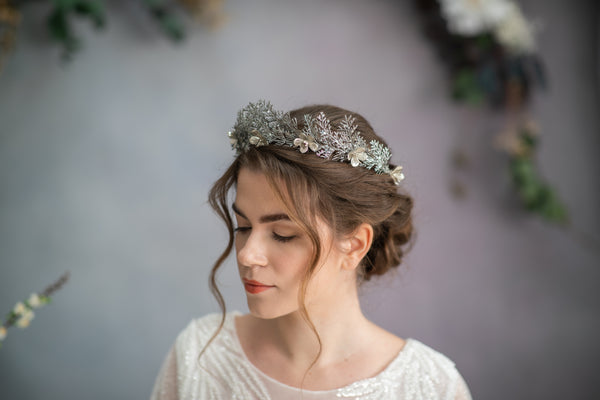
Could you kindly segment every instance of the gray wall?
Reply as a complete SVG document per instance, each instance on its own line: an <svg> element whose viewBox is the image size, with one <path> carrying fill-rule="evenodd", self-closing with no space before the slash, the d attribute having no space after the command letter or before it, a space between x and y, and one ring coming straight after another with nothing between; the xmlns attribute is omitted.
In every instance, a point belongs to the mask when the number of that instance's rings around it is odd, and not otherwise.
<svg viewBox="0 0 600 400"><path fill-rule="evenodd" d="M600 389L593 381L600 349L598 221L599 126L598 65L598 7L592 2L525 1L525 12L545 24L538 43L552 82L548 92L535 98L534 111L545 131L539 161L544 174L555 184L571 211L573 230L564 231L521 212L508 183L504 156L492 149L491 138L503 125L502 118L487 111L472 111L448 102L444 72L407 2L343 0L313 1L229 1L226 6L230 21L216 33L197 26L183 45L174 47L154 31L153 25L135 13L135 4L114 6L108 31L96 35L84 24L76 26L84 37L85 49L68 65L59 64L57 50L43 41L42 11L31 5L16 49L0 78L0 309L5 310L70 269L73 279L23 332L12 328L0 353L0 397L8 399L147 399L162 359L177 334L191 318L218 310L207 289L206 274L223 245L224 230L205 202L207 189L233 158L224 133L233 125L236 111L249 101L265 97L286 110L313 102L329 102L363 113L390 143L396 161L406 166L406 189L415 196L418 239L400 274L363 288L363 307L371 318L398 335L417 338L453 358L478 399L536 399L599 398ZM449 152L457 143L466 146L473 167L460 176L470 189L464 202L449 195ZM231 261L219 277L230 309L245 310L244 296Z"/></svg>

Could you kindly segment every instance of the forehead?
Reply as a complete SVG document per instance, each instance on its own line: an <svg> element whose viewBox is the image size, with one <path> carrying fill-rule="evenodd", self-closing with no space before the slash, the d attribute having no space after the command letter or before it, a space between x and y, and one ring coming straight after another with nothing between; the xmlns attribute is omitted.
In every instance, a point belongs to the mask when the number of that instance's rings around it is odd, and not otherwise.
<svg viewBox="0 0 600 400"><path fill-rule="evenodd" d="M268 179L262 172L250 169L246 167L242 167L238 174L235 198L235 203L237 207L247 215L254 213L261 214L277 212L285 212L286 208L283 202L279 198L269 183Z"/></svg>

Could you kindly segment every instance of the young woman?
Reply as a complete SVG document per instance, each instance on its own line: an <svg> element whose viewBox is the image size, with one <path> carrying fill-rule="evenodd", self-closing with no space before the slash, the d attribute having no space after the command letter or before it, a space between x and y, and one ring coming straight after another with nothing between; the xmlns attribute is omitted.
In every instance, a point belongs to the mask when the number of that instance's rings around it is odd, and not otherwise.
<svg viewBox="0 0 600 400"><path fill-rule="evenodd" d="M238 157L211 189L209 199L212 206L225 222L231 240L211 271L211 288L224 312L195 320L180 334L167 357L155 384L152 399L363 399L424 399L467 400L471 398L467 387L450 359L414 339L402 339L370 322L361 311L357 289L360 283L398 266L412 231L411 217L412 199L397 189L403 178L402 168L390 164L390 150L365 119L355 113L328 105L310 106L287 113L275 111L269 103L260 100L241 110L229 137ZM224 302L215 283L215 273L234 246L240 277L247 296L249 314L226 313ZM236 196L230 205L232 188Z"/></svg>

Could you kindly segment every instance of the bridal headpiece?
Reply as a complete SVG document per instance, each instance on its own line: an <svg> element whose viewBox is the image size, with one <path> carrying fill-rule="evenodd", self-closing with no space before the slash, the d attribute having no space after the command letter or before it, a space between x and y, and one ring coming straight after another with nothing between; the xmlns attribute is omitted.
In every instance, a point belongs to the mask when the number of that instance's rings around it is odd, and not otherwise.
<svg viewBox="0 0 600 400"><path fill-rule="evenodd" d="M354 117L346 115L339 125L333 126L322 111L314 118L310 115L304 115L305 125L304 129L299 129L296 119L290 117L289 113L274 110L270 102L260 100L255 103L250 103L238 112L237 120L232 131L228 132L232 147L238 155L248 150L251 146L276 145L296 148L302 153L312 152L319 157L335 161L348 162L354 167L362 167L370 169L379 174L389 174L397 186L404 178L401 165L391 169L389 163L391 156L390 149L378 141L372 139L368 144L358 130Z"/></svg>

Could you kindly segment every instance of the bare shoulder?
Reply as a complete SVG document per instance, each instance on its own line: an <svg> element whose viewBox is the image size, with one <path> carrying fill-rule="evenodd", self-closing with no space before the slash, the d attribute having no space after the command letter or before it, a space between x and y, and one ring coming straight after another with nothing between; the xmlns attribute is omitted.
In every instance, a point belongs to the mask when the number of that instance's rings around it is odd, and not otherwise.
<svg viewBox="0 0 600 400"><path fill-rule="evenodd" d="M400 353L404 348L406 344L406 340L394 334L375 324L371 323L369 352L375 363L381 366L380 370L385 369Z"/></svg>

